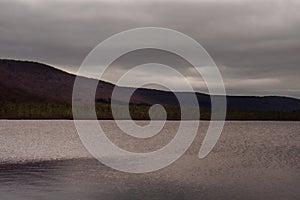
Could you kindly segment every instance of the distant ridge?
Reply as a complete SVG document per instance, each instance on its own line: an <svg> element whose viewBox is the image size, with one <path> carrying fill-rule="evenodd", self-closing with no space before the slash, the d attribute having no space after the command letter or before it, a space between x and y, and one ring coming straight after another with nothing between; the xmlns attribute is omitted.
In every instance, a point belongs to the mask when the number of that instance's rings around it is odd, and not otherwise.
<svg viewBox="0 0 300 200"><path fill-rule="evenodd" d="M64 103L71 104L73 84L76 76L74 75L47 65L35 62L27 61L21 61L4 59L0 59L0 102L29 103ZM281 111L283 112L300 111L300 100L295 98L274 96L259 97L253 96L227 96L228 106L228 110L259 111ZM160 104L166 106L178 106L178 102L172 92L141 88L136 90L131 100L131 104L144 105ZM96 94L96 103L103 104L109 103L111 96L114 87L119 87L110 83L99 80L98 87ZM206 94L197 93L200 107L208 109L210 108L210 96ZM134 89L132 88L120 87L123 90ZM98 81L93 79L89 79L89 81Z"/></svg>

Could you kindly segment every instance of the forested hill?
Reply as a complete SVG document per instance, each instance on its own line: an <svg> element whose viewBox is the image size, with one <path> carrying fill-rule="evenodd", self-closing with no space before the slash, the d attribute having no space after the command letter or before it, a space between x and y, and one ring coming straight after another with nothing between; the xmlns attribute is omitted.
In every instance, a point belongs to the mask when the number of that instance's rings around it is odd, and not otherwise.
<svg viewBox="0 0 300 200"><path fill-rule="evenodd" d="M70 109L71 104L73 84L76 76L47 65L35 62L0 59L0 100L1 104L0 111L0 118L71 118L72 114ZM293 120L297 119L300 109L300 100L293 98L273 96L260 97L250 96L227 96L228 110L229 112L228 119L274 119L278 118L284 120ZM160 104L166 107L170 112L177 113L174 119L178 119L178 102L172 92L148 89L136 89L130 103L141 112L146 112L150 105L155 104ZM98 109L103 109L109 112L109 105L112 91L116 85L99 80L96 96L96 100ZM210 97L206 94L197 93L198 101L201 108L205 111L209 112L210 106ZM135 88L130 88L120 87L121 91L132 90ZM102 117L109 119L111 115L108 114ZM262 116L258 117L258 113L266 115L266 117ZM59 109L64 110L65 114L60 113ZM140 118L147 118L144 113ZM234 118L230 113L236 113ZM83 78L92 81L98 80Z"/></svg>

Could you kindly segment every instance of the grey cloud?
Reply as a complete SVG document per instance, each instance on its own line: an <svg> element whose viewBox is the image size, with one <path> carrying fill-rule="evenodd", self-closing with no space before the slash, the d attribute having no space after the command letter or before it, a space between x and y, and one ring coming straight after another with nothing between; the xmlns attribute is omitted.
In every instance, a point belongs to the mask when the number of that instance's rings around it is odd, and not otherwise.
<svg viewBox="0 0 300 200"><path fill-rule="evenodd" d="M5 0L0 2L0 55L4 58L11 58L33 60L49 63L74 72L91 49L100 42L113 34L132 28L147 26L159 26L178 30L192 37L202 44L220 67L224 79L226 84L228 93L233 94L254 94L263 95L267 94L286 95L300 97L299 77L300 73L300 4L298 0L236 1L189 1L185 2L173 1L110 1L11 1ZM120 59L114 63L114 70L121 73L125 69L129 68L133 64L140 64L153 58L163 63L168 64L186 73L189 64L182 60L176 59L171 55L146 51L142 53L136 53ZM117 78L110 75L110 79ZM140 55L136 59L134 55ZM203 90L202 86L198 87Z"/></svg>

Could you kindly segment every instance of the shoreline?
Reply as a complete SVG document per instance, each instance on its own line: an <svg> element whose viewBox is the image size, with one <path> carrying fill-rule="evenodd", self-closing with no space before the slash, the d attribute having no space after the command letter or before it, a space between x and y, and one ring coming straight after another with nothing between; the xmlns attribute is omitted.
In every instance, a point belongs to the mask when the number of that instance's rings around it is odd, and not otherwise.
<svg viewBox="0 0 300 200"><path fill-rule="evenodd" d="M300 122L300 118L299 120L288 120L290 119L285 120L267 119L239 119L219 120L212 120L202 119L198 120L198 119L185 120L171 119L163 120L161 120L137 119L94 119L76 119L78 121L79 120L89 121L93 120L100 121L132 121L130 120L137 121L173 121L177 122L182 121L206 121L204 122L216 121L235 122L252 122L250 121L257 122L261 122L259 121L266 122ZM0 121L32 121L36 120L41 121L74 121L75 119L61 118L0 118Z"/></svg>

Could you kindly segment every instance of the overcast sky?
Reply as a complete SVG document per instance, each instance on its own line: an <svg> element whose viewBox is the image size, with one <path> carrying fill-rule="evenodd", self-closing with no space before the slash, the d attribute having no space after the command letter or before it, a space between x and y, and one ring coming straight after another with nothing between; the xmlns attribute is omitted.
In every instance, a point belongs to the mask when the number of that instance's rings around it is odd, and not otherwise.
<svg viewBox="0 0 300 200"><path fill-rule="evenodd" d="M220 68L228 94L239 95L280 95L300 97L300 0L294 0L256 0L240 0L160 1L143 0L139 1L119 0L111 1L63 0L59 1L27 0L0 0L0 57L37 61L47 63L62 69L75 73L86 55L100 42L114 34L128 29L149 26L163 27L173 29L186 34L201 43ZM145 50L138 52L133 52L118 59L111 67L104 79L113 82L117 76L134 65L153 60L157 62L168 64L177 69L184 70L191 67L187 62L171 54L160 51ZM203 82L191 76L192 85L199 91L206 91ZM134 78L142 79L160 75L146 73ZM170 84L177 84L180 91L180 80L170 78Z"/></svg>

